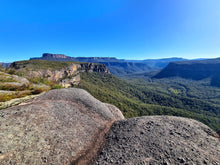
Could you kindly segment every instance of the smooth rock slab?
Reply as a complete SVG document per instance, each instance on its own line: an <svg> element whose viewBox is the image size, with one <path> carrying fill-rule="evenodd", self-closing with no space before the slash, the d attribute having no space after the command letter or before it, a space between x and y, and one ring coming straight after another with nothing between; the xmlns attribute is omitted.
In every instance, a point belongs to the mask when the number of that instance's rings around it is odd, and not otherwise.
<svg viewBox="0 0 220 165"><path fill-rule="evenodd" d="M147 117L133 118L131 119L118 121L113 124L106 138L106 143L104 147L100 152L96 162L93 164L102 165L113 165L117 164L122 165L122 164L131 165L176 165L180 164L189 165L200 165L204 164L215 165L220 165L220 143L218 138L216 138L217 134L205 125L194 120L179 117L159 116L151 116Z"/></svg>
<svg viewBox="0 0 220 165"><path fill-rule="evenodd" d="M103 131L106 132L113 122L119 119L123 119L123 116L119 110L111 105L109 110L109 106L99 101L93 97L87 92L81 89L62 89L58 90L52 90L42 95L30 102L28 102L24 105L16 106L8 109L0 110L0 165L16 164L18 165L22 164L41 165L41 164L56 165L75 164L80 161L79 157L87 157L89 162L93 157L95 153L90 152L92 147L97 149L97 145L101 144L102 138L100 135Z"/></svg>

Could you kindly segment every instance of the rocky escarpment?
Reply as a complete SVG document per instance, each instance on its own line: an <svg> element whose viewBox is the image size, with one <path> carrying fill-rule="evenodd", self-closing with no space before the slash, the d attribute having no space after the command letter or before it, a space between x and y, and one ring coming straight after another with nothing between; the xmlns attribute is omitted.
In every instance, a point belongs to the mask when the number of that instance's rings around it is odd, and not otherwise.
<svg viewBox="0 0 220 165"><path fill-rule="evenodd" d="M106 143L104 147L100 152L98 158L94 164L99 165L125 164L126 165L142 165L146 164L153 165L191 165L200 165L205 164L220 165L220 143L215 132L203 124L194 120L179 117L159 116L149 117L151 116L118 121L113 124L106 138Z"/></svg>
<svg viewBox="0 0 220 165"><path fill-rule="evenodd" d="M111 105L105 104L97 100L84 90L78 89L63 89L59 90L53 90L46 93L37 98L22 105L6 109L0 111L0 165L17 164L30 164L34 165L45 164L49 165L74 164L89 164L93 159L102 143L104 135L108 130L113 122L120 119L123 119L123 116L117 108Z"/></svg>
<svg viewBox="0 0 220 165"><path fill-rule="evenodd" d="M183 61L176 62L172 62L165 68L153 78L161 78L178 77L195 80L200 80L208 78L211 78L211 85L216 86L220 86L219 79L220 81L220 58L216 58L218 59L201 60Z"/></svg>
<svg viewBox="0 0 220 165"><path fill-rule="evenodd" d="M94 72L109 73L109 72L106 66L102 64L86 63L66 62L42 61L44 60L32 60L28 61L20 61L12 63L10 67L12 69L14 69L19 73L25 77L33 79L34 78L45 78L51 81L57 82L61 84L62 86L66 87L70 87L74 85L77 85L80 81L80 74L78 73L85 72Z"/></svg>

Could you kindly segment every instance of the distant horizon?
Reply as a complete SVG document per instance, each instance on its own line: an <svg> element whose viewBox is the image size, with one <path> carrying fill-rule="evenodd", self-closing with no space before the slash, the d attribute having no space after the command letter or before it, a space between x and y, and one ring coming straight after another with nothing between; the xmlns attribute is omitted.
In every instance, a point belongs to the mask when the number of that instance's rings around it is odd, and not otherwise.
<svg viewBox="0 0 220 165"><path fill-rule="evenodd" d="M91 57L106 58L115 58L121 60L138 60L136 61L141 60L139 61L144 60L154 60L165 59L176 58L180 58L188 60L192 60L205 59L211 59L220 58L220 56L218 57L206 57L190 58L178 57L176 56L175 58L175 56L154 58L137 59L119 58L115 56L74 56L68 55L64 53L55 53L45 52L45 53L56 54L60 54L65 55L69 57L79 58L82 57L88 58ZM38 58L42 57L44 53L43 52L40 56L32 56L34 57L30 56L29 58L25 59L19 59L10 61L8 60L0 60L0 63L11 63L16 61L20 61L29 60L31 58Z"/></svg>

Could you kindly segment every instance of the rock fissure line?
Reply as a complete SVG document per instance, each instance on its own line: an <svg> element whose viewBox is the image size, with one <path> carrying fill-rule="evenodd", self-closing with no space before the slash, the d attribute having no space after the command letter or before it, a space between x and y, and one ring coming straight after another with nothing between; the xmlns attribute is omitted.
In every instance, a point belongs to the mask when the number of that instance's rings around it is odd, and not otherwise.
<svg viewBox="0 0 220 165"><path fill-rule="evenodd" d="M90 163L94 162L105 142L105 137L108 133L111 127L115 121L111 121L105 125L105 128L97 133L97 136L94 137L94 141L92 141L85 151L82 151L71 161L71 165L83 165L92 164Z"/></svg>

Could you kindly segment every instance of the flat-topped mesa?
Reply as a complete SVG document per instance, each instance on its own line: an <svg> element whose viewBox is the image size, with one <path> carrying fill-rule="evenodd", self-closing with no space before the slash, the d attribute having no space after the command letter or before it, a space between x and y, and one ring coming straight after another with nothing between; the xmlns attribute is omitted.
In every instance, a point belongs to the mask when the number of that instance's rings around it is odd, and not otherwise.
<svg viewBox="0 0 220 165"><path fill-rule="evenodd" d="M121 62L120 60L114 57L73 57L67 56L63 54L57 54L47 53L43 53L42 57L38 57L30 58L30 60L36 60L36 59L40 60L57 61L66 61L83 62L90 62L94 63L107 62Z"/></svg>
<svg viewBox="0 0 220 165"><path fill-rule="evenodd" d="M67 58L69 57L63 54L55 54L47 53L43 53L42 57L46 58L50 57L48 58Z"/></svg>

